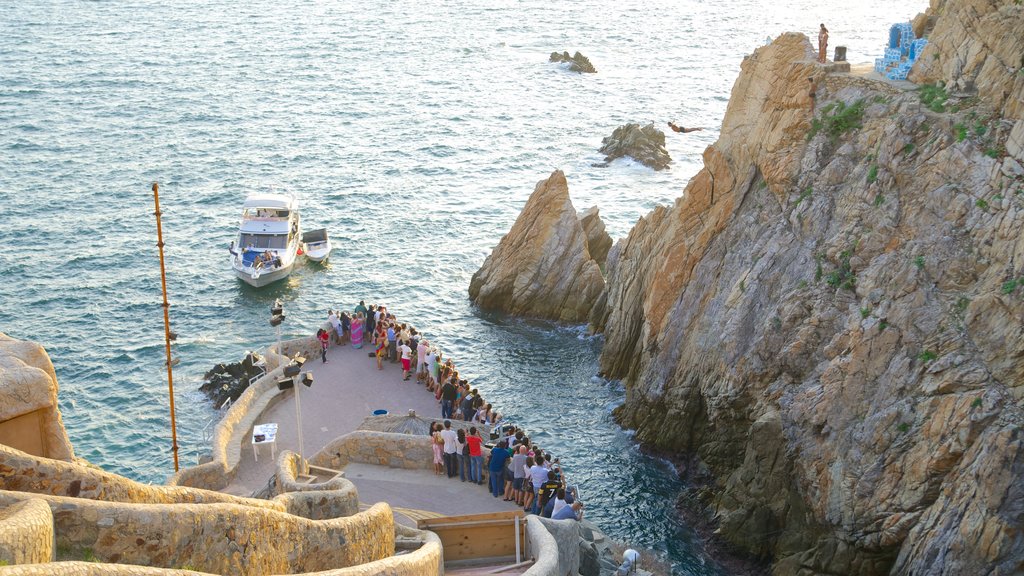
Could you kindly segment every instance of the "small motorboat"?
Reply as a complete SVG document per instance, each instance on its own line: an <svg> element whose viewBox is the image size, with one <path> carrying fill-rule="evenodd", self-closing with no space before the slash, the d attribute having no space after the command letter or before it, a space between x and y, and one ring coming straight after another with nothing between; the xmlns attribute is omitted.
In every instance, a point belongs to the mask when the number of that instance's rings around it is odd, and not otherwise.
<svg viewBox="0 0 1024 576"><path fill-rule="evenodd" d="M306 257L311 260L317 262L322 262L326 261L330 254L332 246L326 229L317 229L302 234L303 250Z"/></svg>
<svg viewBox="0 0 1024 576"><path fill-rule="evenodd" d="M237 240L230 245L231 263L237 277L255 287L261 287L287 277L293 269L300 243L301 234L299 224L298 204L294 197L281 194L264 193L251 195L245 200Z"/></svg>

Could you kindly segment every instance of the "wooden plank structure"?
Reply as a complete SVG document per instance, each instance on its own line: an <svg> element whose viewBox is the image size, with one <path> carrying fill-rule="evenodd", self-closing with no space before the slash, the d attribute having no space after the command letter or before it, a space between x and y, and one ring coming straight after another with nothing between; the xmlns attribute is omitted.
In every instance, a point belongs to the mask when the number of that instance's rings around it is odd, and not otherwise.
<svg viewBox="0 0 1024 576"><path fill-rule="evenodd" d="M475 565L488 565L493 568L503 566L507 568L522 566L527 555L525 549L527 541L525 515L521 510L513 511L419 519L416 525L419 529L432 531L438 535L442 542L445 565L452 568ZM499 569L479 573L495 573L516 574L520 571Z"/></svg>

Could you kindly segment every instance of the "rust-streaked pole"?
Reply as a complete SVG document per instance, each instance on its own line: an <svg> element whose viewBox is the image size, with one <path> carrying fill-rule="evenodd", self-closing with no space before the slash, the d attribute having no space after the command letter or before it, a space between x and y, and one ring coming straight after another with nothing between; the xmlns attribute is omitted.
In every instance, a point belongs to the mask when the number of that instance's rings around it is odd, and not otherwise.
<svg viewBox="0 0 1024 576"><path fill-rule="evenodd" d="M178 446L176 438L176 429L171 350L171 333L169 325L169 303L167 297L166 274L164 256L164 243L162 239L161 214L159 202L158 183L154 182L152 188L154 196L158 241L157 245L159 249L161 277L163 300L163 310L165 329L165 340L167 375L169 391L172 445L175 472L179 471L178 452Z"/></svg>

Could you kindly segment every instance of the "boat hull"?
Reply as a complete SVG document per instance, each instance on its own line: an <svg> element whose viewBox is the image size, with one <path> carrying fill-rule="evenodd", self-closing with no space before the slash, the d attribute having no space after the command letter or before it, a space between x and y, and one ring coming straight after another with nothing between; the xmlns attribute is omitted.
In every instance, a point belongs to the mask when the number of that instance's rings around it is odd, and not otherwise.
<svg viewBox="0 0 1024 576"><path fill-rule="evenodd" d="M316 262L323 262L327 260L332 249L331 245L328 241L327 246L311 248L307 247L304 252L305 256L310 260Z"/></svg>
<svg viewBox="0 0 1024 576"><path fill-rule="evenodd" d="M258 277L254 278L252 274L246 271L235 268L234 272L239 279L256 288L262 287L278 281L288 277L294 266L294 262L293 264L279 268L269 272L261 273Z"/></svg>

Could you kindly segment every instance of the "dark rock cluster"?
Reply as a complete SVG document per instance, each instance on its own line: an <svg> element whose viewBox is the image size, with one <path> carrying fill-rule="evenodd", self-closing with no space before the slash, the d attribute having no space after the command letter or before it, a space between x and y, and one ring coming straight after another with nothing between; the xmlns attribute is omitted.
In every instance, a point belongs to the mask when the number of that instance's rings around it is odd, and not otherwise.
<svg viewBox="0 0 1024 576"><path fill-rule="evenodd" d="M570 71L582 73L596 73L596 70L588 58L577 51L572 57L566 50L564 53L552 52L549 59L550 62L568 63Z"/></svg>
<svg viewBox="0 0 1024 576"><path fill-rule="evenodd" d="M220 409L227 400L235 401L248 386L251 379L255 376L263 372L263 359L257 353L248 353L241 362L229 364L217 364L204 375L204 382L199 389L210 397L214 404L214 408Z"/></svg>
<svg viewBox="0 0 1024 576"><path fill-rule="evenodd" d="M655 170L661 170L667 167L672 161L665 146L665 134L652 123L642 126L637 123L629 123L615 129L611 136L604 138L599 152L606 155L605 162L609 162L617 158L627 156Z"/></svg>

